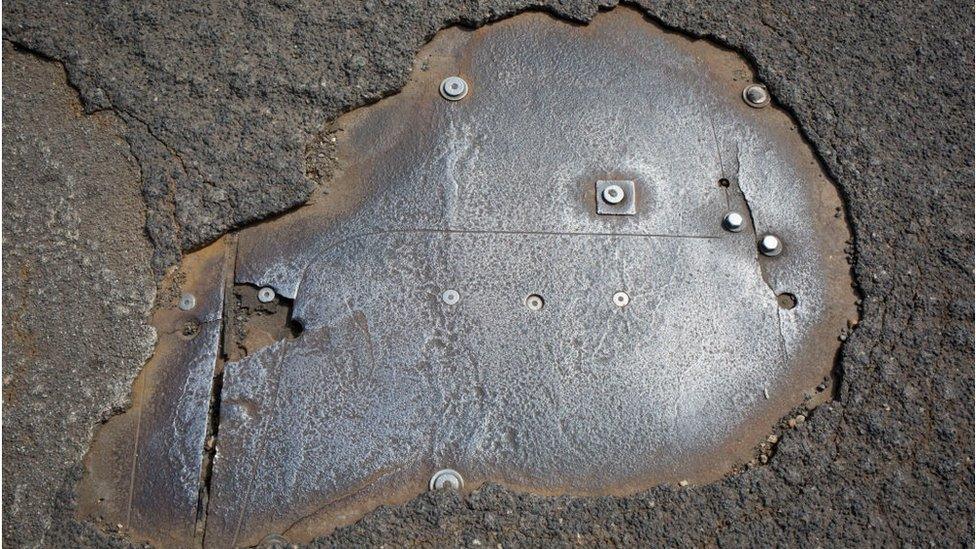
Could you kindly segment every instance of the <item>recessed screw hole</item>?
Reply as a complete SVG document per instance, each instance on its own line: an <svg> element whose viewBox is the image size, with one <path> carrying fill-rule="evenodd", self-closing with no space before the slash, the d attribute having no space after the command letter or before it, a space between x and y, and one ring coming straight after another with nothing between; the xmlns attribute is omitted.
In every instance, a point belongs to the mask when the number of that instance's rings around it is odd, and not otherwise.
<svg viewBox="0 0 976 549"><path fill-rule="evenodd" d="M182 338L186 340L190 340L196 337L200 333L201 327L198 321L192 320L185 323L180 334Z"/></svg>
<svg viewBox="0 0 976 549"><path fill-rule="evenodd" d="M795 308L797 304L797 300L794 294L788 293L782 293L777 295L777 301L779 306L784 309L789 310Z"/></svg>

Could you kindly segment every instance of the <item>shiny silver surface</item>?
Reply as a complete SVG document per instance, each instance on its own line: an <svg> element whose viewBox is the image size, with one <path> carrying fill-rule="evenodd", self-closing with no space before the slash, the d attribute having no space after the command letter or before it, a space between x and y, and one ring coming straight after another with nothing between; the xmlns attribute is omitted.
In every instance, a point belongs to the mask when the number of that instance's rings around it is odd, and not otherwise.
<svg viewBox="0 0 976 549"><path fill-rule="evenodd" d="M745 456L772 423L830 371L830 353L810 353L833 345L853 302L842 248L847 228L833 214L840 201L788 117L777 109L753 110L741 100L742 87L752 76L736 56L661 31L627 10L617 10L582 28L531 13L475 31L446 30L421 54L413 79L400 94L339 119L340 170L322 204L241 233L237 282L270 286L295 301L293 314L306 328L300 339L280 342L226 367L207 541L215 545L252 543L271 530L304 540L385 502L401 501L423 490L438 464L449 463L474 486L488 480L543 493L627 493L664 481L715 478ZM462 103L449 104L427 92L444 74L460 74L478 90ZM774 230L796 244L770 264L756 252L757 231ZM739 235L722 230L722 220L730 209L748 212ZM605 186L630 183L625 201L610 205L601 196ZM777 305L777 292L799 295L799 306L788 310ZM464 297L447 308L446 287ZM621 206L628 215L599 215Z"/></svg>
<svg viewBox="0 0 976 549"><path fill-rule="evenodd" d="M447 29L420 53L411 79L400 94L341 117L333 128L340 160L331 182L308 205L188 256L174 276L175 291L197 295L194 311L161 309L158 352L134 388L134 407L104 426L91 452L82 492L84 513L122 524L127 531L163 545L252 546L274 532L301 542L354 520L381 504L399 502L455 478L431 473L450 466L462 491L489 481L544 494L625 494L661 483L707 483L747 460L771 427L829 374L837 338L855 312L843 242L848 238L839 198L788 116L775 108L753 109L741 99L752 72L735 54L663 31L629 9L617 9L579 27L532 12L474 31ZM445 101L437 92L454 74L473 90L462 102ZM789 242L774 259L758 252L765 233ZM728 212L739 213L738 232L728 231ZM216 433L212 463L206 437ZM213 389L222 367L222 389Z"/></svg>

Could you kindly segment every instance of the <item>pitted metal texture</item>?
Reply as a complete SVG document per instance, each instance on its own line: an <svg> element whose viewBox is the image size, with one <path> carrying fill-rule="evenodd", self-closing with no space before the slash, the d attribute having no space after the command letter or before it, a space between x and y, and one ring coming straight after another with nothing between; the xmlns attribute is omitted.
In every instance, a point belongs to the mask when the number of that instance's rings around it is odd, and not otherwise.
<svg viewBox="0 0 976 549"><path fill-rule="evenodd" d="M797 403L797 389L818 384L832 365L832 353L810 352L833 346L853 303L842 248L847 229L835 213L840 201L786 115L774 109L757 111L741 100L750 74L735 56L660 31L636 15L620 9L582 28L529 14L474 32L453 29L439 36L419 60L415 77L401 94L340 119L336 131L344 164L332 188L354 189L348 210L319 213L315 207L243 233L237 281L270 286L295 299L294 317L306 327L303 336L228 366L222 414L209 533L214 541L238 543L260 536L247 525L266 524L302 539L341 518L351 500L388 501L415 494L434 470L451 466L475 484L487 480L546 493L624 493L667 480L714 477L757 441L754 432ZM633 216L599 216L601 181L634 181ZM773 231L788 244L783 255L770 260L757 254L757 231ZM462 101L443 101L437 83L457 73L471 86ZM721 230L727 212L741 212L751 226L736 235ZM793 293L801 305L786 311L776 303L780 292ZM534 311L523 304L529 295L541 295L546 307ZM439 296L448 289L458 292L458 303L447 305ZM614 304L618 291L629 297L625 308Z"/></svg>
<svg viewBox="0 0 976 549"><path fill-rule="evenodd" d="M770 427L830 373L839 335L856 313L844 248L848 235L838 195L789 117L774 106L756 110L742 99L753 73L735 54L661 30L635 12L621 7L581 27L532 12L473 31L454 28L441 32L419 55L412 78L400 94L345 115L325 131L336 140L340 166L330 182L306 207L239 233L233 281L294 302L291 315L305 330L223 366L215 453L201 508L205 546L249 546L273 532L300 542L352 521L380 504L404 501L427 489L437 471L455 469L466 491L488 481L545 494L625 494L665 482L714 480L745 460ZM779 256L762 256L757 245L763 234L775 234L783 244ZM441 84L454 76L464 80L465 95L446 98ZM728 213L740 214L737 230L726 230ZM625 192L622 200L603 191L613 184Z"/></svg>

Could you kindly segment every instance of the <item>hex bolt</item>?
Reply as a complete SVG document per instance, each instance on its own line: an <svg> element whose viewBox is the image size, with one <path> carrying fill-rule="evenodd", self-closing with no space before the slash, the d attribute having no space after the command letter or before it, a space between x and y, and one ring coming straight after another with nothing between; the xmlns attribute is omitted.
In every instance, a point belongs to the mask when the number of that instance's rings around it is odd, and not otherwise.
<svg viewBox="0 0 976 549"><path fill-rule="evenodd" d="M441 296L443 302L448 305L454 305L458 303L460 299L460 296L458 291L451 289L444 291Z"/></svg>
<svg viewBox="0 0 976 549"><path fill-rule="evenodd" d="M429 490L433 491L446 488L448 489L459 490L463 487L464 481L460 474L456 471L452 469L444 469L435 473L431 478L429 482Z"/></svg>
<svg viewBox="0 0 976 549"><path fill-rule="evenodd" d="M624 307L628 305L630 301L629 295L626 292L620 291L613 295L613 303L619 307Z"/></svg>
<svg viewBox="0 0 976 549"><path fill-rule="evenodd" d="M268 303L274 300L276 296L275 291L270 287L262 287L258 292L257 296L259 301L262 303Z"/></svg>
<svg viewBox="0 0 976 549"><path fill-rule="evenodd" d="M526 298L525 303L527 308L533 311L537 311L541 310L544 306L544 300L541 295L535 294L531 294Z"/></svg>
<svg viewBox="0 0 976 549"><path fill-rule="evenodd" d="M456 76L452 76L442 80L440 87L440 92L443 98L452 101L458 101L464 98L468 92L468 84L463 78Z"/></svg>
<svg viewBox="0 0 976 549"><path fill-rule="evenodd" d="M743 89L742 96L744 100L750 107L757 108L762 108L766 106L770 103L770 96L768 91L765 86L758 84L750 84Z"/></svg>
<svg viewBox="0 0 976 549"><path fill-rule="evenodd" d="M782 251L783 247L782 241L777 236L770 234L766 234L760 239L759 246L759 250L762 254L770 257L779 255Z"/></svg>
<svg viewBox="0 0 976 549"><path fill-rule="evenodd" d="M186 311L192 310L196 304L195 296L190 293L184 293L181 297L178 305L181 310Z"/></svg>
<svg viewBox="0 0 976 549"><path fill-rule="evenodd" d="M602 190L602 197L605 202L609 204L619 204L625 199L625 192L621 186L615 184L609 185Z"/></svg>
<svg viewBox="0 0 976 549"><path fill-rule="evenodd" d="M744 222L743 216L736 212L730 212L725 215L722 224L724 229L730 232L737 233L742 230Z"/></svg>

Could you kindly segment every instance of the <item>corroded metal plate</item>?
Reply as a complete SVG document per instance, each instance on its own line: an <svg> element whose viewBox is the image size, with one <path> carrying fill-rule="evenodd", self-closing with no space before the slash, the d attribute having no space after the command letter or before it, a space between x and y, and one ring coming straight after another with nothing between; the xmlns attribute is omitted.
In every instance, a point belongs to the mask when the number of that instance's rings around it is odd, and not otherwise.
<svg viewBox="0 0 976 549"><path fill-rule="evenodd" d="M337 135L345 163L332 188L356 189L345 211L311 209L243 233L237 281L272 287L295 298L294 316L306 326L302 338L268 348L227 368L208 534L216 544L252 542L271 529L303 539L378 502L403 499L422 490L433 471L450 466L474 484L487 480L546 493L625 493L663 481L715 477L757 442L757 434L798 401L797 392L823 380L852 301L844 256L845 227L834 215L840 201L783 112L749 108L740 97L750 73L730 54L662 32L631 12L618 10L580 28L539 14L525 15L473 32L447 30L422 55L413 79L401 94L340 119ZM636 213L632 216L597 216L595 181L634 180ZM437 84L448 75L462 75L471 87L463 101L443 101ZM786 242L786 251L772 260L756 253L757 232L773 231ZM739 234L723 232L720 221L729 210L754 220ZM780 291L796 295L798 306L786 311L776 303ZM532 293L544 297L544 308L532 311L523 301ZM626 291L630 304L620 308L611 298ZM458 303L445 304L443 291L458 291Z"/></svg>
<svg viewBox="0 0 976 549"><path fill-rule="evenodd" d="M79 489L80 511L83 515L164 546L185 547L193 546L198 535L196 530L204 465L204 450L215 370L219 354L227 261L230 251L223 240L187 258L179 270L171 274L163 287L174 287L178 278L181 292L169 295L166 304L157 310L153 319L159 338L153 357L133 383L132 407L124 414L113 417L100 430L86 459L87 473ZM180 308L176 303L184 296L193 296L193 307Z"/></svg>
<svg viewBox="0 0 976 549"><path fill-rule="evenodd" d="M213 473L206 486L205 545L251 545L273 532L300 542L349 522L382 503L403 501L426 489L432 474L447 467L461 473L468 489L487 481L546 494L625 494L663 482L713 480L745 460L771 426L829 373L840 332L855 314L844 245L848 235L837 194L787 115L774 107L751 109L741 98L752 72L735 54L663 31L629 9L615 9L583 27L528 13L475 31L447 29L419 54L412 79L399 94L341 117L332 129L341 163L326 190L303 209L240 233L234 275L237 284L271 288L293 302L292 314L305 331L224 365ZM470 86L463 100L445 101L439 87L447 76L461 76ZM768 258L757 253L757 239L772 232L785 242L782 254ZM615 208L601 202L607 184L621 183L629 195ZM722 219L731 211L746 219L741 233L723 231Z"/></svg>

